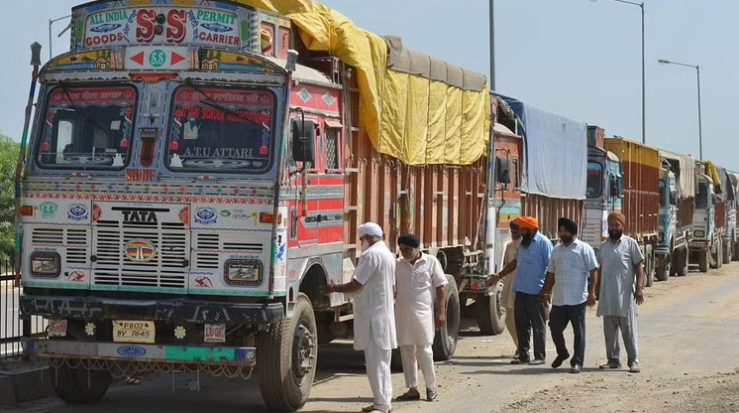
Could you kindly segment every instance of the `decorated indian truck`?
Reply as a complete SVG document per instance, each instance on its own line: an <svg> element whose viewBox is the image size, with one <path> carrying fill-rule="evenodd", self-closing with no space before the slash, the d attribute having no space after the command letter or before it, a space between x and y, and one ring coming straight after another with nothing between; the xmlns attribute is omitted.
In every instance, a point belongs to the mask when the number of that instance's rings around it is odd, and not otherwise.
<svg viewBox="0 0 739 413"><path fill-rule="evenodd" d="M597 251L608 236L607 217L611 212L622 209L622 180L621 163L618 157L613 153L605 150L605 131L597 126L588 126L588 155L587 184L584 225L580 235L581 239Z"/></svg>
<svg viewBox="0 0 739 413"><path fill-rule="evenodd" d="M26 157L19 160L18 202L22 228L17 236L24 293L19 302L23 317L41 316L49 319L48 339L26 341L27 355L49 359L58 393L67 402L88 403L103 398L114 376L142 371L194 371L246 378L256 367L265 404L274 411L298 411L308 400L316 368L318 344L351 334L352 298L339 294L323 297L321 286L348 281L360 254L356 230L362 222L373 221L382 226L391 249L398 235L411 232L421 236L426 250L439 257L449 277L446 327L436 333L435 358L447 359L455 353L460 313L459 289L469 294L493 271L496 210L494 202L494 143L491 139L490 97L486 78L406 48L398 38L382 38L356 28L348 19L324 6L305 0L295 5L270 1L208 2L109 0L74 7L72 14L71 51L47 62L33 78L40 88ZM502 326L496 289L477 289L473 294L478 306L488 310L489 325Z"/></svg>
<svg viewBox="0 0 739 413"><path fill-rule="evenodd" d="M693 237L690 243L691 262L697 263L700 272L708 272L709 267L720 268L723 263L724 236L726 232L726 201L722 198L721 179L717 168L710 162L696 162L696 174L697 186L695 210L693 217Z"/></svg>
<svg viewBox="0 0 739 413"><path fill-rule="evenodd" d="M696 187L695 182L695 160L690 156L676 154L661 150L660 155L662 166L660 173L660 226L659 241L655 251L657 260L655 275L658 281L667 281L670 276L683 276L687 275L689 263L688 256L688 245L691 239Z"/></svg>

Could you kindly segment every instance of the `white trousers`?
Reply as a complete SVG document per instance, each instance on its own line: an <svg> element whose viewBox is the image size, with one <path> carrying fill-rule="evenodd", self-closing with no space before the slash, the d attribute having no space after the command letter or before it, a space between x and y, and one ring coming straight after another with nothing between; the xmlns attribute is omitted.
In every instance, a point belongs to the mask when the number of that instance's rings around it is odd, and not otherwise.
<svg viewBox="0 0 739 413"><path fill-rule="evenodd" d="M407 388L417 388L419 384L418 374L419 366L424 376L427 389L435 389L436 385L436 378L432 347L431 345L423 346L409 346L401 345L400 348L405 382Z"/></svg>
<svg viewBox="0 0 739 413"><path fill-rule="evenodd" d="M388 413L392 409L391 404L393 388L391 370L390 363L391 365L392 350L385 350L380 348L376 343L374 339L370 338L368 345L364 350L365 359L368 377L373 394L373 405L375 409Z"/></svg>

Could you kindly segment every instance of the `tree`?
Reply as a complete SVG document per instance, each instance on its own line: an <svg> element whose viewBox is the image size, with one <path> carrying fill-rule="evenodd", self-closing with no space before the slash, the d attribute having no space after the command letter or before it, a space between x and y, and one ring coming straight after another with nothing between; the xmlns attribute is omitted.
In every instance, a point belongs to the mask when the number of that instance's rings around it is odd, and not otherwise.
<svg viewBox="0 0 739 413"><path fill-rule="evenodd" d="M14 185L17 162L20 150L20 145L7 136L0 134L0 258L7 257L11 257L15 248L15 194Z"/></svg>

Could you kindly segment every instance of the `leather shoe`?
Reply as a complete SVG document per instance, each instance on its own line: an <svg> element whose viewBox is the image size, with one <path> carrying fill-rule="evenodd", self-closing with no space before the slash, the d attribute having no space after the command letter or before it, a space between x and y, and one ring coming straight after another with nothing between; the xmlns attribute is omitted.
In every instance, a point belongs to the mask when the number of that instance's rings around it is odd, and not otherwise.
<svg viewBox="0 0 739 413"><path fill-rule="evenodd" d="M570 373L574 374L578 374L581 373L582 369L582 366L576 364L572 366L570 370Z"/></svg>
<svg viewBox="0 0 739 413"><path fill-rule="evenodd" d="M570 357L568 353L567 355L563 356L557 356L557 357L553 362L551 366L551 367L555 369L560 367L563 363L566 360Z"/></svg>

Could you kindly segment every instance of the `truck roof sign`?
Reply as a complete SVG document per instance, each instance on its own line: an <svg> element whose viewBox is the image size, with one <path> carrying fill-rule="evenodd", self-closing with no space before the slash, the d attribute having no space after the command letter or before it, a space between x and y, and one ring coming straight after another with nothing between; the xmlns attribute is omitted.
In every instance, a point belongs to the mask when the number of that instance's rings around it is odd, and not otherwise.
<svg viewBox="0 0 739 413"><path fill-rule="evenodd" d="M144 1L138 0L123 0L91 3L74 9L73 17L72 50L83 50L124 46L201 46L252 52L274 57L284 58L289 45L290 39L290 23L288 19L233 3L216 1L183 3L175 0Z"/></svg>

